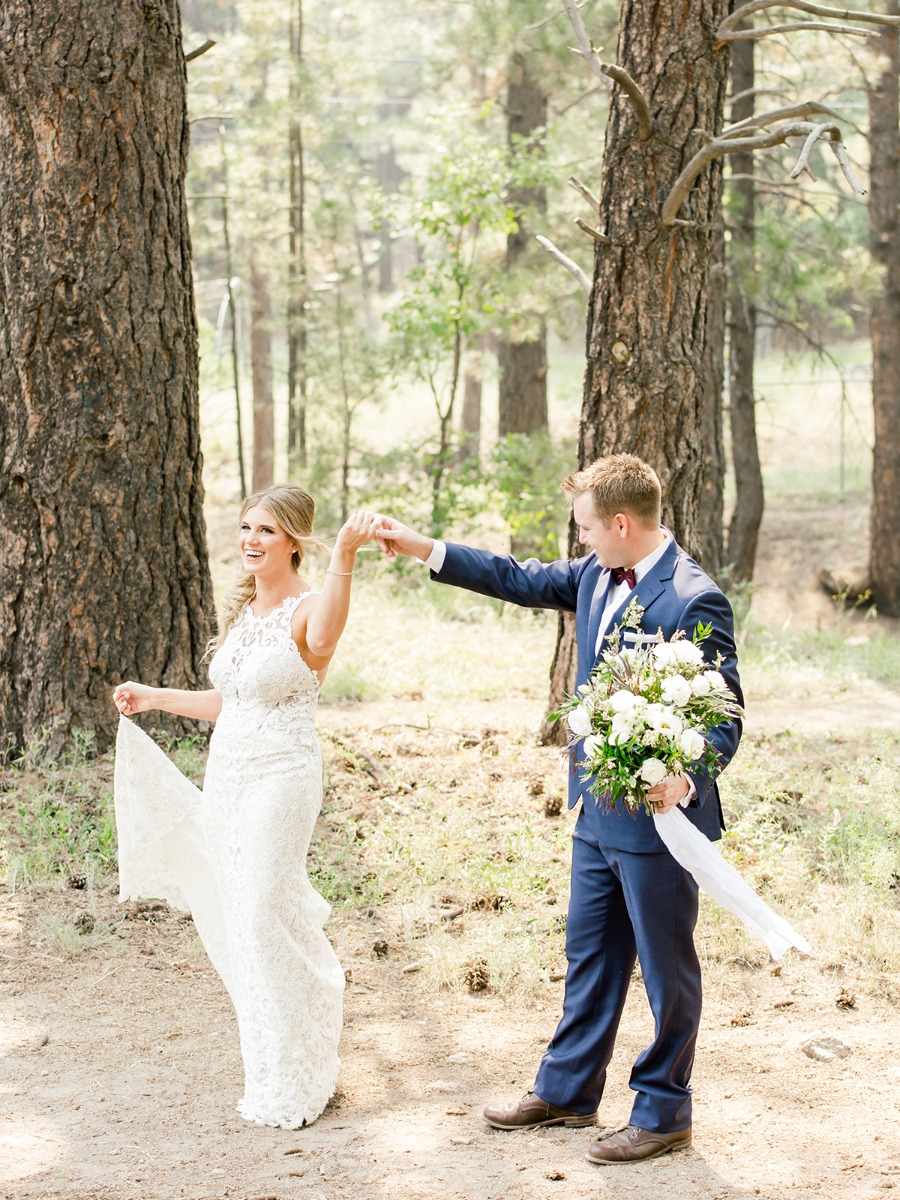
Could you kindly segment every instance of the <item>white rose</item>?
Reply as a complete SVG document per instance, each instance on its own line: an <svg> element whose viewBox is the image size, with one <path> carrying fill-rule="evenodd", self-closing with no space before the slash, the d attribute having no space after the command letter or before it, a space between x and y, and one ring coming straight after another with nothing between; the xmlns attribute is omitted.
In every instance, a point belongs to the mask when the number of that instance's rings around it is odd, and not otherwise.
<svg viewBox="0 0 900 1200"><path fill-rule="evenodd" d="M671 665L677 661L677 654L674 646L670 643L664 642L653 644L652 653L657 665L661 668Z"/></svg>
<svg viewBox="0 0 900 1200"><path fill-rule="evenodd" d="M692 729L685 729L681 734L679 741L681 749L685 757L689 761L694 761L700 758L704 750L706 744L705 740L700 733Z"/></svg>
<svg viewBox="0 0 900 1200"><path fill-rule="evenodd" d="M678 737L684 727L681 719L675 714L671 708L661 704L650 704L645 715L648 724L658 733L672 737Z"/></svg>
<svg viewBox="0 0 900 1200"><path fill-rule="evenodd" d="M602 736L594 734L585 738L583 742L583 752L587 758L591 758L597 749L603 742Z"/></svg>
<svg viewBox="0 0 900 1200"><path fill-rule="evenodd" d="M664 680L662 687L662 696L667 702L678 705L685 705L689 700L692 693L691 684L681 675L674 675Z"/></svg>
<svg viewBox="0 0 900 1200"><path fill-rule="evenodd" d="M636 696L631 692L626 690L619 690L609 697L609 703L614 712L619 713L626 713L635 707Z"/></svg>
<svg viewBox="0 0 900 1200"><path fill-rule="evenodd" d="M690 684L692 695L699 697L707 696L711 690L711 685L705 674L701 674L694 677Z"/></svg>
<svg viewBox="0 0 900 1200"><path fill-rule="evenodd" d="M568 713L566 719L572 733L577 737L585 737L591 733L591 717L587 708L583 705L580 705Z"/></svg>
<svg viewBox="0 0 900 1200"><path fill-rule="evenodd" d="M720 672L714 670L710 670L704 672L702 677L706 679L710 686L710 689L714 691L723 691L727 690L727 684Z"/></svg>
<svg viewBox="0 0 900 1200"><path fill-rule="evenodd" d="M666 765L661 760L651 757L644 762L640 768L638 774L642 780L652 787L662 781L668 773Z"/></svg>
<svg viewBox="0 0 900 1200"><path fill-rule="evenodd" d="M703 662L703 653L700 647L691 641L684 639L679 639L674 645L677 660L682 663L698 665Z"/></svg>
<svg viewBox="0 0 900 1200"><path fill-rule="evenodd" d="M611 725L611 736L614 740L614 744L625 744L632 736L634 731L633 726L627 715L623 714L617 714L613 719Z"/></svg>

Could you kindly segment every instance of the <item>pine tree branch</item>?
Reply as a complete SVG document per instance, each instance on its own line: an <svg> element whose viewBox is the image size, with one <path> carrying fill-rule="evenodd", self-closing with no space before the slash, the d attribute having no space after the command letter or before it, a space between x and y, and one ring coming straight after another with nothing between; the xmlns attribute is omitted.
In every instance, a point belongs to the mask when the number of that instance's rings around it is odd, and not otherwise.
<svg viewBox="0 0 900 1200"><path fill-rule="evenodd" d="M567 183L582 196L591 207L595 213L599 213L600 203L598 199L575 175L568 177Z"/></svg>
<svg viewBox="0 0 900 1200"><path fill-rule="evenodd" d="M581 218L576 218L575 223L582 231L586 233L595 241L603 245L608 246L612 244L609 238L599 230L591 226Z"/></svg>
<svg viewBox="0 0 900 1200"><path fill-rule="evenodd" d="M837 121L842 119L838 113L819 101L808 101L803 103L786 106L766 113L756 114L727 128L720 136L727 138L752 132L757 127L764 128L778 121L789 120L802 120L814 116L825 116Z"/></svg>
<svg viewBox="0 0 900 1200"><path fill-rule="evenodd" d="M184 59L185 63L190 62L199 57L211 49L217 44L215 40L207 39L203 44L194 50L184 55Z"/></svg>
<svg viewBox="0 0 900 1200"><path fill-rule="evenodd" d="M849 9L836 9L802 0L748 0L723 20L716 35L720 42L758 39L780 33L810 30L819 30L865 37L877 36L877 32L828 22L848 20L883 26L900 26L900 17ZM772 8L789 9L825 18L823 22L809 21L740 30L736 27L755 14Z"/></svg>
<svg viewBox="0 0 900 1200"><path fill-rule="evenodd" d="M748 136L713 138L698 151L681 172L663 205L661 216L664 225L670 226L678 223L678 212L690 193L696 180L705 167L715 160L733 154L770 148L780 144L786 144L790 138L799 137L809 140L812 134L810 146L820 138L826 140L834 153L850 185L857 194L865 194L855 177L842 141L840 131L836 125L815 124L808 122L789 122L771 131Z"/></svg>
<svg viewBox="0 0 900 1200"><path fill-rule="evenodd" d="M639 121L641 141L646 141L653 135L654 127L648 103L637 83L632 78L623 68L602 62L588 34L575 0L562 0L580 47L572 49L583 58L589 67L598 77L611 79L622 87L634 106Z"/></svg>
<svg viewBox="0 0 900 1200"><path fill-rule="evenodd" d="M591 282L580 266L564 254L548 238L537 234L536 239L552 257L568 270L577 281L586 295L590 295L592 288Z"/></svg>

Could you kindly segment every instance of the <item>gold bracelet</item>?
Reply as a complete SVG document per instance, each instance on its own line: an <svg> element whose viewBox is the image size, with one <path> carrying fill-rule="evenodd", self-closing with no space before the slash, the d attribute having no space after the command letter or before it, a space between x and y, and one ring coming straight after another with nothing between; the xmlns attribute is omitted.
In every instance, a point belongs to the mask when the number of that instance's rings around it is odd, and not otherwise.
<svg viewBox="0 0 900 1200"><path fill-rule="evenodd" d="M333 570L329 567L330 568L326 568L326 574L329 574L337 576L352 576L354 571L337 571Z"/></svg>

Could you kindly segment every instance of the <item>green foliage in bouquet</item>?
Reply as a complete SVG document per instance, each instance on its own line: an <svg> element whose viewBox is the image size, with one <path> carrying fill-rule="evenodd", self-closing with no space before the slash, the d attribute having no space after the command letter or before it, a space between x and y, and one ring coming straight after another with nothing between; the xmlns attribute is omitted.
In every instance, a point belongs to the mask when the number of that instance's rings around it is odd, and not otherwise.
<svg viewBox="0 0 900 1200"><path fill-rule="evenodd" d="M578 759L578 764L596 801L616 809L621 801L630 812L642 809L652 814L646 792L668 775L679 775L689 771L712 774L719 756L706 736L712 728L742 716L742 710L720 672L721 656L711 665L704 660L701 644L712 632L712 625L698 625L691 640L680 630L667 642L660 633L654 641L638 633L635 647L621 646L623 631L631 626L639 630L642 608L634 601L624 613L623 622L586 683L561 706L555 718L565 718Z"/></svg>

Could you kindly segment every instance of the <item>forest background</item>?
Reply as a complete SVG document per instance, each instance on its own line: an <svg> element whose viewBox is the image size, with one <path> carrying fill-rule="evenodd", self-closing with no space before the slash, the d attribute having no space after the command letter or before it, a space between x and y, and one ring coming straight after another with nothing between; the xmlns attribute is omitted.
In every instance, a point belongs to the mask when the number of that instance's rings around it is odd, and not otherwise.
<svg viewBox="0 0 900 1200"><path fill-rule="evenodd" d="M698 1063L699 1149L672 1161L666 1186L691 1196L874 1196L897 1180L889 1130L898 1108L900 1065L888 1036L900 1002L900 793L897 786L900 390L896 3L853 5L871 37L846 32L853 19L812 5L744 5L754 38L722 38L727 3L688 4L691 36L657 53L683 6L664 5L652 41L646 4L504 2L348 4L183 1L171 3L117 6L117 29L78 46L105 6L85 3L61 31L37 5L9 5L2 20L4 340L0 705L8 738L2 785L5 1175L10 1197L141 1195L152 1163L154 1195L545 1196L551 1178L577 1196L605 1187L559 1135L503 1143L477 1126L479 1104L524 1087L561 999L568 834L558 753L544 716L567 679L566 624L427 585L418 565L365 556L350 626L322 695L327 798L313 857L316 884L336 907L331 932L350 974L343 1095L298 1151L268 1130L251 1146L225 1110L240 1064L207 1042L232 1020L189 926L164 909L116 906L108 689L122 675L196 685L215 601L234 569L233 531L241 494L286 478L310 488L326 539L358 504L487 548L553 557L574 547L558 480L575 465L610 449L642 452L664 477L668 524L719 580L734 602L750 716L741 753L726 777L727 855L814 942L816 957L773 967L732 919L705 906L698 938L708 983L706 1064ZM24 48L71 89L46 133L23 73ZM156 729L185 771L201 777L205 739L174 725ZM122 49L137 44L130 84L144 99L106 107ZM626 1015L619 1077L648 1024L639 987ZM675 102L668 74L697 57L696 100ZM773 145L724 152L725 131L743 123ZM647 1164L627 1184L639 1196L659 1189L659 1165ZM634 99L600 62L629 66L641 85ZM116 151L105 153L91 107L120 133ZM197 1111L149 1122L157 1096ZM573 18L579 11L599 55L588 63ZM622 1078L606 1122L626 1115ZM710 146L714 150L681 189L682 174ZM644 139L640 88L656 131ZM801 1046L831 1036L819 1059ZM178 106L187 51L186 111Z"/></svg>

